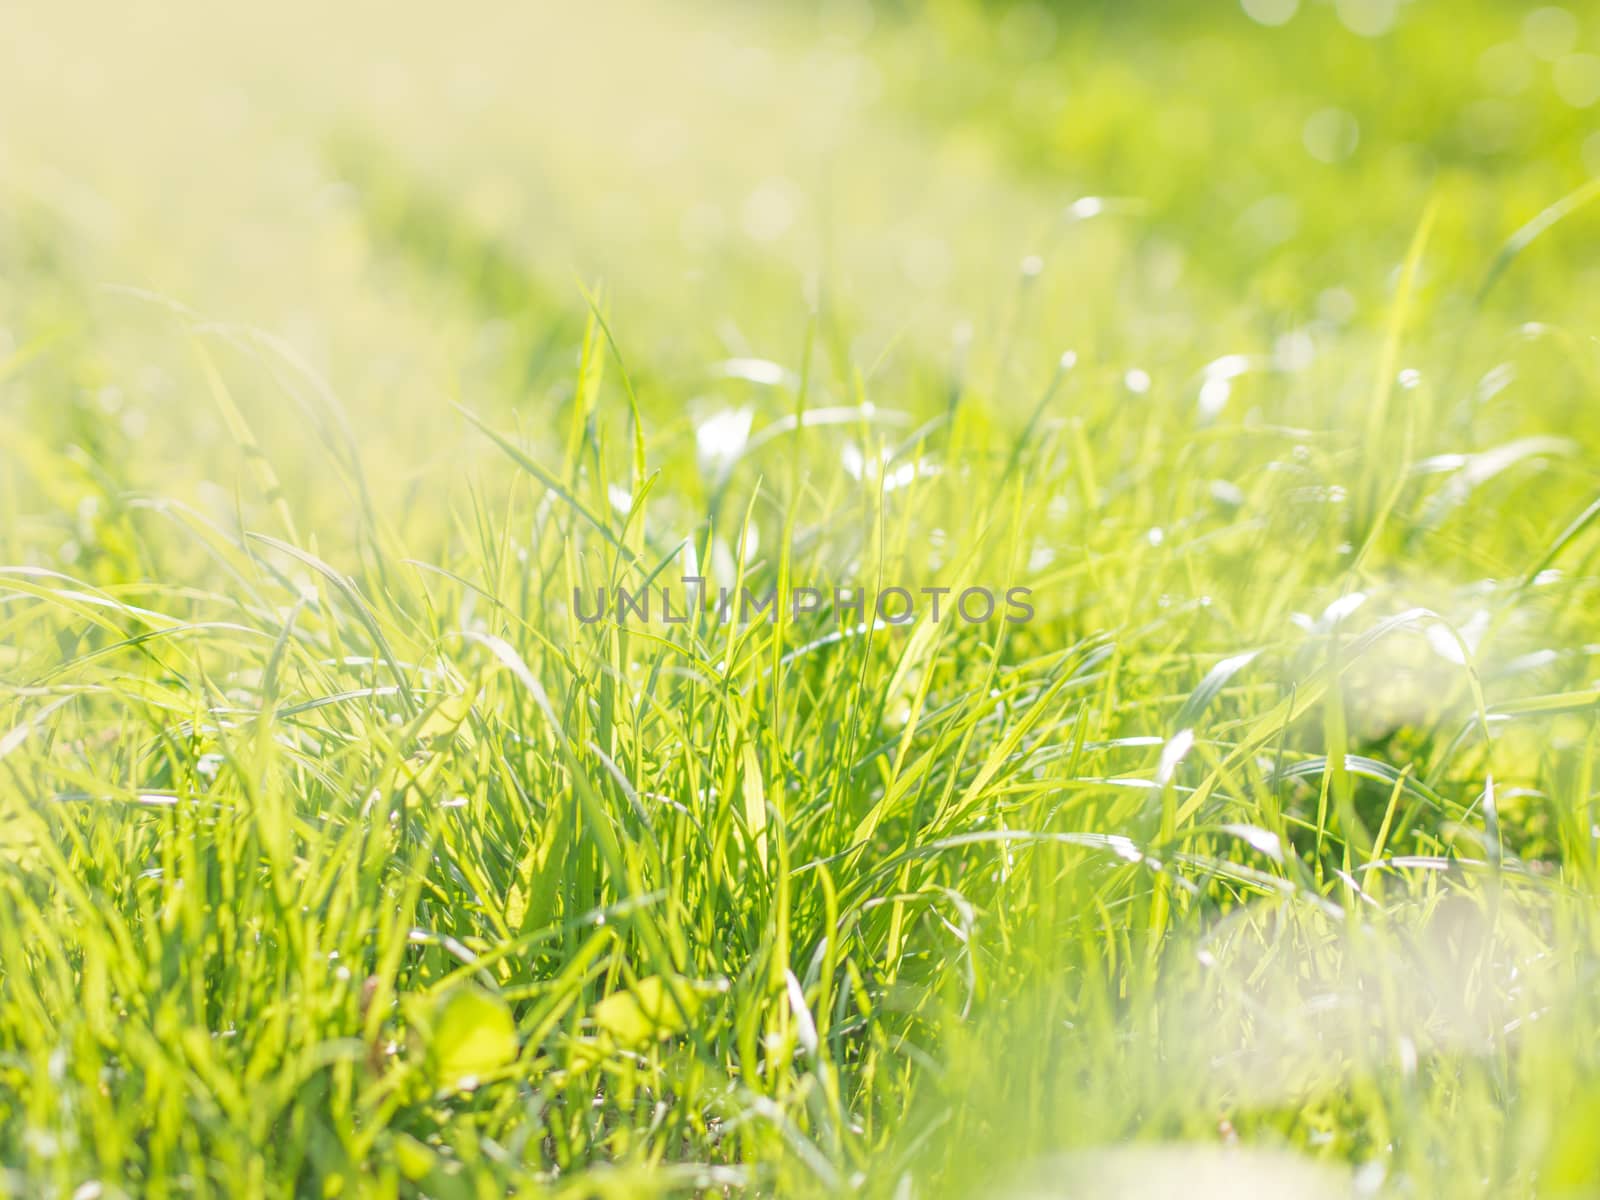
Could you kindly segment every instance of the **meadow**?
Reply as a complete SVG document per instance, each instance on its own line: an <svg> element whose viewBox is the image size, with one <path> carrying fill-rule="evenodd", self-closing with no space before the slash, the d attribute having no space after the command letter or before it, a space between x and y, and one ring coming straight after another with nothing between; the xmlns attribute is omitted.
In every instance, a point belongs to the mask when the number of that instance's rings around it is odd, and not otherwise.
<svg viewBox="0 0 1600 1200"><path fill-rule="evenodd" d="M575 1197L1586 1196L1600 1192L1600 338L1600 12L1514 0L926 0L508 6L54 2L0 5L0 1195L73 1197ZM666 593L674 619L622 609L620 597Z"/></svg>

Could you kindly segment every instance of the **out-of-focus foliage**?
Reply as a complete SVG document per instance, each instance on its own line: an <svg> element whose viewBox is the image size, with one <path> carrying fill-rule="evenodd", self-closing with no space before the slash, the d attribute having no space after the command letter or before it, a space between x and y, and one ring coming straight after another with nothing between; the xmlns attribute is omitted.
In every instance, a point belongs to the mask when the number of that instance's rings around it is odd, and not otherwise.
<svg viewBox="0 0 1600 1200"><path fill-rule="evenodd" d="M736 5L221 6L61 1L0 7L0 1193L73 1196L1202 1195L1589 1195L1600 1185L1595 816L1600 348L1600 17L1576 7L1446 0ZM583 621L571 597L690 576L722 588L820 588L824 607L748 624ZM1033 620L874 622L842 605L834 587L1030 587Z"/></svg>

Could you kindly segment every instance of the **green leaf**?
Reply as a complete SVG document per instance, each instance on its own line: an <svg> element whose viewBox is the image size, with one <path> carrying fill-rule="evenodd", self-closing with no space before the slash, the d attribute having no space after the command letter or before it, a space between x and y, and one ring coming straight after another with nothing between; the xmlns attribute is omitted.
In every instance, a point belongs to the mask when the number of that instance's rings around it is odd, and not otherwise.
<svg viewBox="0 0 1600 1200"><path fill-rule="evenodd" d="M597 1026L623 1045L638 1045L654 1037L664 1038L684 1030L686 1016L692 1017L700 1005L700 999L688 985L680 983L677 989L679 1003L675 1003L662 976L654 975L640 979L630 990L616 992L604 998L593 1009L592 1016Z"/></svg>
<svg viewBox="0 0 1600 1200"><path fill-rule="evenodd" d="M508 1005L498 995L475 986L461 986L446 993L437 1003L431 1022L428 1050L442 1088L469 1091L482 1076L492 1073L515 1059L518 1048L514 1021Z"/></svg>
<svg viewBox="0 0 1600 1200"><path fill-rule="evenodd" d="M394 1148L395 1160L405 1178L414 1183L423 1181L433 1169L436 1161L435 1153L421 1142L410 1136L402 1133L395 1139Z"/></svg>

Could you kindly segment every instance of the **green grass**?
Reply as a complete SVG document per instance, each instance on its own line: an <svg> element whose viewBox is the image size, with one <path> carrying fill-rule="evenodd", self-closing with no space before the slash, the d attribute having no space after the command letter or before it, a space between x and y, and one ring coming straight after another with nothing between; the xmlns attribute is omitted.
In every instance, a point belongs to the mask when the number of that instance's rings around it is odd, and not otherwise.
<svg viewBox="0 0 1600 1200"><path fill-rule="evenodd" d="M1280 29L1227 5L1007 7L946 0L922 6L612 7L594 15L376 13L126 14L91 4L1 12L0 125L0 1193L33 1196L540 1196L1591 1195L1600 1185L1600 869L1594 775L1600 750L1600 341L1600 147L1583 91L1600 24L1515 4L1413 0L1378 38L1349 32L1380 5L1307 3ZM1027 586L1035 619L876 626L831 607L766 622L580 622L571 596L690 575L733 589Z"/></svg>

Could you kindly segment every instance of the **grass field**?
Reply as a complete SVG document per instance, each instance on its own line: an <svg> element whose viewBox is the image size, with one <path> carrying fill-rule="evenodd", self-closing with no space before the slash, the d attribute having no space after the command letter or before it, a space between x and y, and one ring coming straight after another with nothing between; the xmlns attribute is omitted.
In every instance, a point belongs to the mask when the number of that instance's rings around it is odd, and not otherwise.
<svg viewBox="0 0 1600 1200"><path fill-rule="evenodd" d="M213 6L62 1L0 5L0 1195L74 1197L561 1197L1592 1196L1600 1188L1600 52L1600 13L1504 0L722 4ZM654 606L623 618L617 589Z"/></svg>

